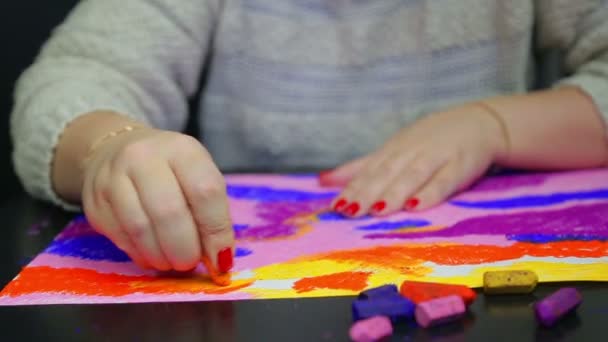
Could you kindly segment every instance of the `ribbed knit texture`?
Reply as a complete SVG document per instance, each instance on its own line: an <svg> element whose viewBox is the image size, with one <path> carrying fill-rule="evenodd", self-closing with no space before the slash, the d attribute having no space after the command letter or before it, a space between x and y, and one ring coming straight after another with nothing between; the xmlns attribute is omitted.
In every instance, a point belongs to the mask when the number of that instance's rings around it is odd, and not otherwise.
<svg viewBox="0 0 608 342"><path fill-rule="evenodd" d="M561 82L580 86L594 99L605 118L608 114L608 3L601 0L513 0L509 1L475 0L224 0L90 0L81 2L47 42L35 63L21 76L15 93L16 105L12 117L15 170L30 194L74 210L54 194L51 184L50 169L54 148L65 126L78 115L98 109L115 110L164 129L181 130L188 116L187 99L195 94L204 65L210 66L200 107L201 139L223 171L260 167L293 168L329 167L374 150L396 131L419 116L450 105L494 95L526 92L533 81L533 49L558 48L566 55L563 71L571 76Z"/></svg>

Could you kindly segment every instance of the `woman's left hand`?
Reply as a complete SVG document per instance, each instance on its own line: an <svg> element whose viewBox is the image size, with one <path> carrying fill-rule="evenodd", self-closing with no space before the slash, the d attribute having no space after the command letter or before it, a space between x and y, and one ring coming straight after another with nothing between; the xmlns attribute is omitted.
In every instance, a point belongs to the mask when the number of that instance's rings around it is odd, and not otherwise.
<svg viewBox="0 0 608 342"><path fill-rule="evenodd" d="M454 193L467 187L486 171L489 166L500 156L505 155L508 149L508 138L499 118L483 104L467 104L426 116L401 130L379 149L371 154L343 165L331 171L320 174L320 184L328 186L346 186L341 193L332 203L332 209L350 217L357 217L369 213L373 215L387 215L403 209L410 210L420 210L427 209L441 203Z"/></svg>

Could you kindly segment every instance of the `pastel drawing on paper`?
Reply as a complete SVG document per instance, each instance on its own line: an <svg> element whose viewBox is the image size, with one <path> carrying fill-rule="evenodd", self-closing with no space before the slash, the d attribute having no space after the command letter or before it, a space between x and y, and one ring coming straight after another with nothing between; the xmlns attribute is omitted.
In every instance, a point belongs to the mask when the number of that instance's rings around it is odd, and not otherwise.
<svg viewBox="0 0 608 342"><path fill-rule="evenodd" d="M473 188L435 209L417 214L403 213L381 219L369 217L346 219L325 210L337 190L319 188L315 176L271 175L228 175L228 188L237 242L235 266L232 285L220 288L212 284L201 267L191 276L163 276L139 269L107 239L91 230L84 218L78 217L67 227L0 292L0 305L193 301L330 296L355 294L368 287L400 282L406 279L465 284L474 287L482 286L482 275L486 270L507 269L531 269L537 273L541 282L570 281L608 281L608 170L589 170L580 172L545 174L519 174L496 176L484 179Z"/></svg>

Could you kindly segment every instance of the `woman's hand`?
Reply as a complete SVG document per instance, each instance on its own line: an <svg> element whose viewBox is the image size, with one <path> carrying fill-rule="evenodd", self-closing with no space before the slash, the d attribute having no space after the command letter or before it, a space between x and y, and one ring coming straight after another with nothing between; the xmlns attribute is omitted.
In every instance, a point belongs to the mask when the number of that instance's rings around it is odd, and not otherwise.
<svg viewBox="0 0 608 342"><path fill-rule="evenodd" d="M140 266L164 271L171 270L186 271L195 268L206 255L221 273L227 272L232 268L234 237L230 217L224 180L209 154L196 139L182 134L148 128L143 128L115 136L99 145L85 160L83 174L84 180L82 194L83 206L88 219L94 228L109 238Z"/></svg>
<svg viewBox="0 0 608 342"><path fill-rule="evenodd" d="M509 145L504 125L497 116L485 104L468 104L427 116L409 126L404 128L377 151L367 156L350 162L334 170L322 174L320 180L323 185L347 185L331 205L333 209L351 217L357 217L369 213L375 215L386 215L403 209L410 210L420 210L429 208L439 204L455 192L467 187L483 173L499 155L505 155Z"/></svg>

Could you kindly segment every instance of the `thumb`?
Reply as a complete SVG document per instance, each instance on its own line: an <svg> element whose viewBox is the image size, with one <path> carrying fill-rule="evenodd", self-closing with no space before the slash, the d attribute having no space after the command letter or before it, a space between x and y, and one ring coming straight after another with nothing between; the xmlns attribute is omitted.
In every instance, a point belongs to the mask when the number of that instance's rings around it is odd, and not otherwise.
<svg viewBox="0 0 608 342"><path fill-rule="evenodd" d="M349 183L371 158L371 155L367 155L350 161L332 170L324 171L319 173L319 184L324 187L342 187Z"/></svg>

